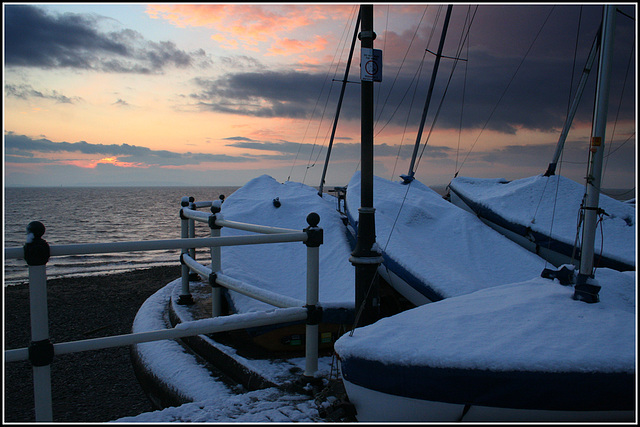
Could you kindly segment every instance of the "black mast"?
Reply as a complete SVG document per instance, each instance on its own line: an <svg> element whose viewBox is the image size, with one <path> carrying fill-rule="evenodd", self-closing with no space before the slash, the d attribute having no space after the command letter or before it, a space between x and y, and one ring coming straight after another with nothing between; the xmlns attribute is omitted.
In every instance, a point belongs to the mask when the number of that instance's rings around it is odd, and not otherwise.
<svg viewBox="0 0 640 427"><path fill-rule="evenodd" d="M357 326L369 325L379 319L379 289L377 269L382 260L380 253L375 248L375 222L373 202L373 154L374 136L373 131L374 97L373 81L361 80L361 206L359 210L357 237L357 243L350 260L355 267L355 309L360 311L356 318ZM373 5L361 5L360 9L361 23L361 30L360 37L362 50L373 48L373 41L376 36L373 30Z"/></svg>
<svg viewBox="0 0 640 427"><path fill-rule="evenodd" d="M420 144L432 94L439 65L442 56L442 52L451 14L452 10L452 5L449 5L447 9L438 50L435 61L428 92L424 107L413 153L408 173L407 175L400 175L403 179L403 183L407 184L414 180L415 172L414 168L418 150Z"/></svg>

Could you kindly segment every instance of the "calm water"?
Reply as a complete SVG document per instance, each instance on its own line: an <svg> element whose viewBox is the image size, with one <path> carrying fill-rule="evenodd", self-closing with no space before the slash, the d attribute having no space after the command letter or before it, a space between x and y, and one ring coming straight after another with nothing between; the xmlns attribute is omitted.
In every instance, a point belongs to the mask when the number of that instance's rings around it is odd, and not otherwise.
<svg viewBox="0 0 640 427"><path fill-rule="evenodd" d="M43 238L51 245L64 244L148 240L179 238L181 233L179 214L180 204L182 196L192 196L198 201L216 200L221 193L228 197L237 187L108 187L102 188L5 188L4 247L22 246L25 242L27 225L32 221L40 221L46 226L46 232ZM47 272L49 279L66 275L104 274L162 265L169 265L179 262L180 250L157 251L52 257L47 264ZM27 282L28 276L25 260L6 259L4 265L4 285ZM210 234L207 224L196 222L196 236L205 237Z"/></svg>
<svg viewBox="0 0 640 427"><path fill-rule="evenodd" d="M180 201L183 196L193 196L198 201L216 200L221 193L228 197L237 187L94 187L86 188L5 188L4 247L22 246L25 242L27 225L32 221L41 221L46 227L45 239L50 245L63 244L169 239L180 238L181 228L179 217ZM157 251L52 257L47 264L48 277L53 278L65 275L84 275L114 273L149 267L179 263L180 250ZM6 259L4 265L4 281L6 285L27 282L28 270L24 260ZM196 222L196 236L207 237L210 231L207 224ZM444 188L433 188L443 194ZM623 193L626 199L629 193Z"/></svg>

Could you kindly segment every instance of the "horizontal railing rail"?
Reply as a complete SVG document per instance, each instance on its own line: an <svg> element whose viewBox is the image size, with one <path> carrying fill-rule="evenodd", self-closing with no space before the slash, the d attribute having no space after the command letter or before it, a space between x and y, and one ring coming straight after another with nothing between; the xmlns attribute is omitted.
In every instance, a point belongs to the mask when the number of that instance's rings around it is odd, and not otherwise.
<svg viewBox="0 0 640 427"><path fill-rule="evenodd" d="M167 339L174 339L203 334L306 320L306 363L304 376L313 377L318 367L318 315L321 311L318 306L319 266L319 247L322 243L322 229L318 227L319 217L314 212L307 217L308 227L301 231L225 220L219 214L222 200L196 203L190 198L182 198L180 216L182 226L181 239L50 245L42 237L45 231L44 225L38 222L31 222L27 228L27 243L22 247L5 248L5 259L25 259L29 269L30 311L32 343L28 348L4 350L5 362L30 360L33 368L34 393L36 421L52 421L52 408L50 367L55 355L116 347ZM51 256L84 255L119 252L181 249L182 279L179 304L193 303L189 289L189 270L208 279L212 287L212 318L180 323L173 328L53 344L49 340L46 283L46 264ZM307 268L306 301L278 294L222 274L220 248L224 246L250 245L288 242L303 242L307 248ZM277 307L268 311L220 316L220 290L221 286ZM208 268L195 260L195 248L210 247L211 263ZM195 238L194 221L207 222L211 229L211 237ZM222 226L259 233L250 235L220 236ZM199 207L211 207L212 215L196 211Z"/></svg>
<svg viewBox="0 0 640 427"><path fill-rule="evenodd" d="M245 223L241 222L226 220L213 214L209 214L188 208L183 208L182 212L186 218L201 222L209 222L211 217L215 216L215 225L218 226L260 233L270 234L289 233L297 231L291 229Z"/></svg>
<svg viewBox="0 0 640 427"><path fill-rule="evenodd" d="M298 241L305 242L307 238L306 233L296 231L274 235L254 235L228 236L200 238L136 241L115 242L107 243L95 243L54 245L50 246L50 256L81 255L86 255L106 253L128 252L162 250L181 249L227 246L294 242ZM5 259L24 259L24 247L19 247L5 248Z"/></svg>
<svg viewBox="0 0 640 427"><path fill-rule="evenodd" d="M176 339L196 335L207 334L238 329L271 325L275 323L281 323L304 320L307 316L307 309L303 307L292 307L288 308L279 308L266 312L255 312L197 320L181 323L172 328L104 337L53 344L54 354L58 355L117 347L169 339ZM5 350L5 362L14 362L29 360L29 348L24 348Z"/></svg>

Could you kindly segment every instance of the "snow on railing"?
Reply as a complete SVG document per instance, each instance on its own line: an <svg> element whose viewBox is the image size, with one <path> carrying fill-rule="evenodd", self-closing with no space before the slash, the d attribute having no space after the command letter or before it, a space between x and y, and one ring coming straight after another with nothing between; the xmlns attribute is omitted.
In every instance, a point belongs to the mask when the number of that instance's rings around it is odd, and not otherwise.
<svg viewBox="0 0 640 427"><path fill-rule="evenodd" d="M45 226L36 220L28 225L26 244L22 247L5 248L5 259L24 259L28 264L32 339L29 348L5 350L5 362L29 360L33 368L33 375L36 421L52 421L52 408L50 367L55 355L129 345L145 342L191 336L295 321L306 320L306 360L304 376L313 377L318 368L318 343L319 247L323 242L323 231L318 225L320 218L315 212L307 216L308 227L301 231L257 225L225 220L219 214L222 200L195 203L193 198L184 197L181 202L181 239L59 245L50 246L42 237L45 232ZM151 331L54 344L50 340L48 326L47 286L46 265L51 256L158 250L181 249L181 291L178 303L185 304L194 303L189 288L190 270L206 278L212 286L212 318L181 323L172 329ZM306 302L265 290L222 274L220 250L221 246L230 246L290 242L305 242L307 249L307 287ZM221 316L221 290L222 286L279 308L264 312ZM195 248L210 248L211 261L208 267L195 261ZM195 221L207 222L211 230L211 238L195 238ZM220 237L220 229L224 226L262 234ZM210 206L212 214L207 214L195 209Z"/></svg>

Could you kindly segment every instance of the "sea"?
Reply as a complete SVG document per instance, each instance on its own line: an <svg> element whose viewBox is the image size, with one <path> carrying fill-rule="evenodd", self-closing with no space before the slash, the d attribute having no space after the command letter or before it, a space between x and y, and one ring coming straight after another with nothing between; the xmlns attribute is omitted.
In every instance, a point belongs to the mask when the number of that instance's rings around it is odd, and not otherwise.
<svg viewBox="0 0 640 427"><path fill-rule="evenodd" d="M22 247L26 240L26 226L33 221L39 221L45 225L46 231L43 237L50 245L170 239L180 238L181 228L179 213L182 196L192 196L197 201L217 200L220 195L230 196L238 187L40 187L30 188L5 188L4 211L4 248ZM47 264L47 278L111 274L159 266L174 265L179 262L180 250L150 251L52 257ZM23 259L4 259L4 286L28 283L28 267ZM210 230L207 224L196 222L196 237L209 237ZM444 187L434 188L438 193L444 194ZM628 197L629 191L617 193L624 195L620 199Z"/></svg>
<svg viewBox="0 0 640 427"><path fill-rule="evenodd" d="M179 214L182 197L191 196L197 201L217 200L220 195L229 196L239 187L39 187L35 188L4 188L4 248L21 247L26 243L26 226L33 221L38 221L45 225L46 230L43 237L50 245L171 239L181 238L181 223ZM179 262L180 250L149 251L51 257L47 265L47 278L111 274L159 266L175 265ZM4 259L4 286L28 283L28 266L23 259ZM196 222L196 237L209 237L210 230L207 224Z"/></svg>

